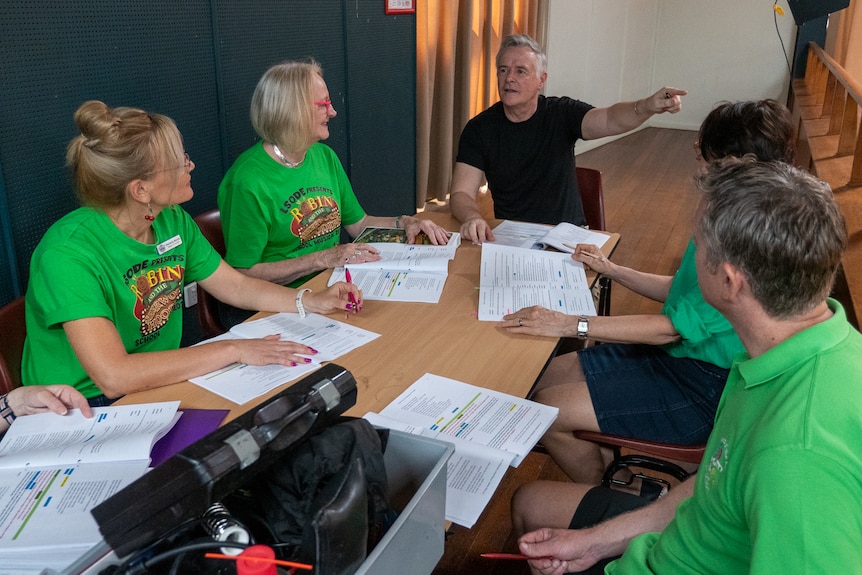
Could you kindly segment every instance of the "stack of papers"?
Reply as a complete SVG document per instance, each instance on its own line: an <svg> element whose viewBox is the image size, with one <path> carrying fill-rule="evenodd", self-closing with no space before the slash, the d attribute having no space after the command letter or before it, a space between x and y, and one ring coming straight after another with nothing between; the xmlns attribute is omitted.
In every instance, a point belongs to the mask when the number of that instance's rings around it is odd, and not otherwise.
<svg viewBox="0 0 862 575"><path fill-rule="evenodd" d="M276 364L257 366L235 363L205 375L190 379L190 381L237 404L243 404L280 386L304 376L318 369L322 362L331 361L377 338L378 334L317 314L309 314L303 319L296 313L283 312L260 319L239 324L226 333L201 343L227 339L241 339L260 338L279 333L281 341L293 341L316 349L318 353L309 357L313 361L292 366L285 366Z"/></svg>
<svg viewBox="0 0 862 575"><path fill-rule="evenodd" d="M544 249L551 247L563 252L572 253L576 244L591 244L602 247L609 238L607 234L593 231L567 222L563 222L553 227L546 225L505 220L493 230L497 245L506 245L530 249Z"/></svg>
<svg viewBox="0 0 862 575"><path fill-rule="evenodd" d="M484 321L501 321L503 316L530 306L536 305L569 315L596 315L595 305L583 264L573 260L568 253L534 250L488 243L482 244L478 319Z"/></svg>
<svg viewBox="0 0 862 575"><path fill-rule="evenodd" d="M93 408L94 418L83 418L79 410L73 410L65 416L47 413L17 418L0 443L0 573L40 572L44 568L61 570L99 542L102 537L90 513L91 509L145 473L148 467L153 444L172 428L178 417L179 401L161 403Z"/></svg>
<svg viewBox="0 0 862 575"><path fill-rule="evenodd" d="M557 416L559 409L503 393L426 373L380 413L368 413L363 417L376 426L434 438L452 443L456 448L447 466L446 519L468 528L472 527L490 500L509 466L517 467L548 429Z"/></svg>
<svg viewBox="0 0 862 575"><path fill-rule="evenodd" d="M438 302L448 275L448 262L454 258L460 242L460 234L452 233L446 245L438 246L423 243L406 244L406 231L386 228L367 228L355 239L355 243L367 243L380 251L381 261L349 265L351 280L363 293L363 299L370 300L433 303ZM345 266L333 269L328 285L346 280Z"/></svg>

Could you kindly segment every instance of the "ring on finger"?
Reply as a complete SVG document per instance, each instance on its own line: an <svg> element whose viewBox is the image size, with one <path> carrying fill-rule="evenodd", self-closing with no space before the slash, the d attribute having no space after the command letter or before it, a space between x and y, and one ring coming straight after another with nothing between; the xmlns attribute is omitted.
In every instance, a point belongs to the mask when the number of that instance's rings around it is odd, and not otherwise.
<svg viewBox="0 0 862 575"><path fill-rule="evenodd" d="M523 326L523 322L522 318L518 318L518 323L519 327Z"/></svg>
<svg viewBox="0 0 862 575"><path fill-rule="evenodd" d="M361 255L362 251L358 250L354 252L354 255Z"/></svg>

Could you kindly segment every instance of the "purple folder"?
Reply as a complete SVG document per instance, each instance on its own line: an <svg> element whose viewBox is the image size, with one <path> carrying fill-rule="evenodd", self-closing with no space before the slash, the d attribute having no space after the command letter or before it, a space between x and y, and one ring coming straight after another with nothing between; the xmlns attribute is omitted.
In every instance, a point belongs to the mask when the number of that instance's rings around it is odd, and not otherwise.
<svg viewBox="0 0 862 575"><path fill-rule="evenodd" d="M155 443L151 452L151 467L155 467L188 446L217 429L230 410L181 409L182 415L172 429L162 438Z"/></svg>

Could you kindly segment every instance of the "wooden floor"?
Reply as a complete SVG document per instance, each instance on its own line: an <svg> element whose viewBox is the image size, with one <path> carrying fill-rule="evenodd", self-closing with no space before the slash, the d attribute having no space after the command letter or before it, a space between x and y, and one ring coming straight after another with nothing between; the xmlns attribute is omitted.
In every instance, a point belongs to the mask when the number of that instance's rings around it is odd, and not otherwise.
<svg viewBox="0 0 862 575"><path fill-rule="evenodd" d="M670 275L676 271L691 234L691 222L697 203L698 193L690 180L698 167L692 147L697 135L690 131L649 128L578 156L577 164L602 171L607 228L621 234L621 240L612 258L617 263L645 271ZM485 511L471 530L453 526L447 537L445 553L432 575L463 575L479 573L486 575L527 575L529 571L524 562L487 560L479 557L479 553L497 551L517 552L516 542L511 532L509 502L518 485L538 479L565 480L565 476L548 456L534 452L516 469L510 469ZM657 313L661 306L615 284L612 293L611 314Z"/></svg>

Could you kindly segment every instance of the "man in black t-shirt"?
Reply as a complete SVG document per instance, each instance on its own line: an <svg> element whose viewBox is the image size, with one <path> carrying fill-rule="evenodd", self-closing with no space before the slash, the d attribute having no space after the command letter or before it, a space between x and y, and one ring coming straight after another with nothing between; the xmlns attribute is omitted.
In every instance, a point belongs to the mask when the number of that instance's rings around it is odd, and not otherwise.
<svg viewBox="0 0 862 575"><path fill-rule="evenodd" d="M498 89L501 100L469 121L462 133L450 191L450 210L462 224L460 231L463 237L477 243L495 240L490 228L480 214L477 202L479 187L487 179L494 202L496 218L554 224L566 221L581 225L585 223L576 177L573 146L578 139L589 140L623 133L638 127L653 114L679 111L685 90L665 87L647 98L633 102L622 102L606 108L595 108L585 103L565 97L545 97L540 94L547 78L547 57L536 42L527 35L512 35L503 39L496 60Z"/></svg>

